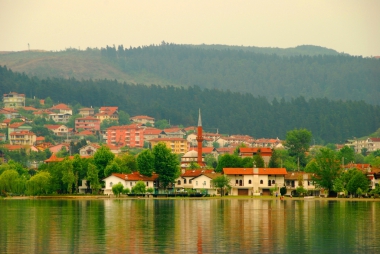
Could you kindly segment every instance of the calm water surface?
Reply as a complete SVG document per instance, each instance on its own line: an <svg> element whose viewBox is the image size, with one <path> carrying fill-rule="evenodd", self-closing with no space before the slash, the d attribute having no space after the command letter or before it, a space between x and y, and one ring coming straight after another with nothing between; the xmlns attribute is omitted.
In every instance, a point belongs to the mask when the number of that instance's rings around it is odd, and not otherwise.
<svg viewBox="0 0 380 254"><path fill-rule="evenodd" d="M307 200L260 200L256 199L188 200L127 199L121 200L0 200L0 253L380 253L380 202L364 201L360 202L350 201Z"/></svg>

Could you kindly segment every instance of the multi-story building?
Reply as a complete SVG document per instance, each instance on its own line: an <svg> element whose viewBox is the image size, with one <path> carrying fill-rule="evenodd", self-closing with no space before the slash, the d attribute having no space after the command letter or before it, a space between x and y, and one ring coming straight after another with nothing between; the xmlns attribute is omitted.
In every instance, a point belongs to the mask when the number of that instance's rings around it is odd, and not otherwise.
<svg viewBox="0 0 380 254"><path fill-rule="evenodd" d="M19 94L15 92L11 92L8 94L3 94L3 98L4 108L20 108L25 106L25 94Z"/></svg>
<svg viewBox="0 0 380 254"><path fill-rule="evenodd" d="M64 125L44 125L47 129L51 130L54 134L54 135L59 136L67 136L69 131L68 129L69 128Z"/></svg>
<svg viewBox="0 0 380 254"><path fill-rule="evenodd" d="M17 123L10 124L8 127L8 139L10 140L11 133L16 132L25 131L29 131L33 128L32 127L24 122L15 122Z"/></svg>
<svg viewBox="0 0 380 254"><path fill-rule="evenodd" d="M63 103L59 103L61 104L58 104L50 108L51 111L58 113L67 114L72 115L72 109L67 105Z"/></svg>
<svg viewBox="0 0 380 254"><path fill-rule="evenodd" d="M65 113L51 113L50 115L49 113L49 118L55 122L62 123L67 123L69 120L71 116L71 114Z"/></svg>
<svg viewBox="0 0 380 254"><path fill-rule="evenodd" d="M110 145L114 146L119 147L127 146L132 148L136 147L139 148L143 148L144 146L144 130L141 125L142 124L132 124L130 125L118 126L114 126L107 129L107 144Z"/></svg>
<svg viewBox="0 0 380 254"><path fill-rule="evenodd" d="M190 145L186 139L180 138L154 138L156 139L151 139L150 141L152 148L161 142L165 144L167 148L171 149L172 153L178 154L182 154L187 153L190 147Z"/></svg>
<svg viewBox="0 0 380 254"><path fill-rule="evenodd" d="M93 116L95 113L94 108L83 108L79 109L79 114L83 117L89 116Z"/></svg>
<svg viewBox="0 0 380 254"><path fill-rule="evenodd" d="M102 107L99 109L99 113L94 116L97 118L102 122L105 120L109 120L116 121L118 122L119 118L118 117L118 107Z"/></svg>
<svg viewBox="0 0 380 254"><path fill-rule="evenodd" d="M36 136L33 132L29 131L15 131L10 133L10 140L9 140L11 145L35 145L36 141Z"/></svg>
<svg viewBox="0 0 380 254"><path fill-rule="evenodd" d="M87 131L100 131L100 119L94 117L88 116L86 117L80 118L76 118L75 121L75 130L77 131L81 129Z"/></svg>

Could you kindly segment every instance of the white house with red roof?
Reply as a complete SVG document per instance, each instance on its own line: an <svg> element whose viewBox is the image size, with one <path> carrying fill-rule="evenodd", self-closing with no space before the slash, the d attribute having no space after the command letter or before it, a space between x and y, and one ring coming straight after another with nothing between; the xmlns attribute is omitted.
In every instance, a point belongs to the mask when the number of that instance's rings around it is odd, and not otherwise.
<svg viewBox="0 0 380 254"><path fill-rule="evenodd" d="M63 103L62 103L55 105L49 109L52 111L58 113L67 114L72 115L72 109L67 105Z"/></svg>
<svg viewBox="0 0 380 254"><path fill-rule="evenodd" d="M105 120L117 121L117 123L119 119L118 114L118 107L100 107L99 112L98 114L95 114L96 119L97 118L102 122Z"/></svg>
<svg viewBox="0 0 380 254"><path fill-rule="evenodd" d="M239 150L239 156L243 158L248 157L252 157L255 155L260 154L264 161L265 165L268 165L273 152L271 148L263 147L240 147Z"/></svg>
<svg viewBox="0 0 380 254"><path fill-rule="evenodd" d="M24 130L22 131L14 131L9 134L10 138L9 140L11 145L35 145L36 141L36 135L32 132L28 130Z"/></svg>
<svg viewBox="0 0 380 254"><path fill-rule="evenodd" d="M64 125L44 125L47 129L51 130L54 134L54 135L59 136L67 136L69 131L68 129L69 128Z"/></svg>
<svg viewBox="0 0 380 254"><path fill-rule="evenodd" d="M164 133L163 130L151 127L145 127L144 129L143 127L144 135L144 141L150 141L152 139L158 138Z"/></svg>
<svg viewBox="0 0 380 254"><path fill-rule="evenodd" d="M270 195L270 190L275 187L278 194L280 187L284 186L285 182L285 176L287 172L285 168L224 168L223 173L231 179L231 195Z"/></svg>
<svg viewBox="0 0 380 254"><path fill-rule="evenodd" d="M89 116L93 116L95 113L95 112L94 108L90 107L92 108L82 108L78 110L80 115L83 117Z"/></svg>
<svg viewBox="0 0 380 254"><path fill-rule="evenodd" d="M203 175L214 174L215 174L214 170L212 169L192 169L186 170L182 169L182 172L180 176L176 179L175 184L175 188L178 192L184 189L207 189L210 191L214 188L209 180L204 179L199 177ZM198 179L195 182L194 179ZM204 184L204 181L206 181L206 184ZM207 176L207 178L211 178L209 177Z"/></svg>
<svg viewBox="0 0 380 254"><path fill-rule="evenodd" d="M105 183L104 192L104 194L108 195L113 194L112 190L112 186L116 184L121 183L125 190L125 188L129 188L130 190L140 181L144 182L146 186L146 188L156 188L156 187L158 176L157 174L154 174L150 177L142 175L138 172L134 172L130 174L115 173L103 179Z"/></svg>
<svg viewBox="0 0 380 254"><path fill-rule="evenodd" d="M149 125L150 123L153 127L155 123L155 119L152 117L144 115L137 115L139 116L134 116L129 118L129 120L136 123L140 123L145 125L149 123Z"/></svg>

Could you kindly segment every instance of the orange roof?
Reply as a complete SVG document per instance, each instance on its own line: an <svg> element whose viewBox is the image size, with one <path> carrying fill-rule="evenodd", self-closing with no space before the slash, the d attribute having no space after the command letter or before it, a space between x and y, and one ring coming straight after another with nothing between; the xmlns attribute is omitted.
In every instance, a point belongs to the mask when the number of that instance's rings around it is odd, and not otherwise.
<svg viewBox="0 0 380 254"><path fill-rule="evenodd" d="M214 147L202 147L202 153L208 154L213 152L214 151Z"/></svg>
<svg viewBox="0 0 380 254"><path fill-rule="evenodd" d="M35 135L34 133L30 131L25 130L23 131L15 131L10 133L10 135L18 135L16 134L23 135Z"/></svg>
<svg viewBox="0 0 380 254"><path fill-rule="evenodd" d="M150 177L142 175L138 172L134 172L130 174L126 174L114 173L112 175L117 177L126 181L156 181L159 176L158 174L154 174Z"/></svg>
<svg viewBox="0 0 380 254"><path fill-rule="evenodd" d="M144 130L144 134L147 135L157 135L161 133L162 131L161 129L153 128L147 128Z"/></svg>
<svg viewBox="0 0 380 254"><path fill-rule="evenodd" d="M36 137L36 141L41 141L45 140L45 137L41 136L40 137Z"/></svg>
<svg viewBox="0 0 380 254"><path fill-rule="evenodd" d="M3 147L10 151L15 150L26 149L31 147L32 146L19 145L15 145L5 144L0 146Z"/></svg>
<svg viewBox="0 0 380 254"><path fill-rule="evenodd" d="M181 177L194 177L204 174L210 174L215 171L212 169L192 169L194 170L188 169L190 170L185 170L185 173L181 174Z"/></svg>
<svg viewBox="0 0 380 254"><path fill-rule="evenodd" d="M50 130L54 130L60 128L61 126L65 126L63 125L45 125L43 126Z"/></svg>
<svg viewBox="0 0 380 254"><path fill-rule="evenodd" d="M224 174L231 175L286 175L287 173L286 169L284 168L257 168L258 172L256 173L254 173L255 169L251 168L224 168L223 170Z"/></svg>
<svg viewBox="0 0 380 254"><path fill-rule="evenodd" d="M35 108L30 106L26 106L22 108L24 108L24 110L29 111L35 111L39 110Z"/></svg>
<svg viewBox="0 0 380 254"><path fill-rule="evenodd" d="M77 135L81 135L85 136L94 135L91 131L87 130L85 130L83 131L78 133Z"/></svg>
<svg viewBox="0 0 380 254"><path fill-rule="evenodd" d="M17 122L15 123L11 124L10 123L9 128L17 128L23 125L25 123L23 122Z"/></svg>
<svg viewBox="0 0 380 254"><path fill-rule="evenodd" d="M63 103L61 103L56 105L50 108L53 110L57 109L60 110L71 110L71 108L67 105Z"/></svg>

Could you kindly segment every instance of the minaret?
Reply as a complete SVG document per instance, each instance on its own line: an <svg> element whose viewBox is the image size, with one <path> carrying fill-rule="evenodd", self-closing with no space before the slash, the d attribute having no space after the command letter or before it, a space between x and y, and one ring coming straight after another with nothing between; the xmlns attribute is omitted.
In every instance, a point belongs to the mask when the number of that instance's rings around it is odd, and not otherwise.
<svg viewBox="0 0 380 254"><path fill-rule="evenodd" d="M201 113L199 108L198 128L197 126L197 138L196 138L198 146L198 154L197 163L201 166L203 166L202 155L202 143L204 139L203 140L202 130Z"/></svg>

